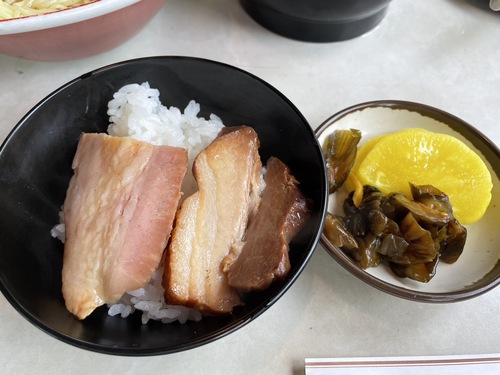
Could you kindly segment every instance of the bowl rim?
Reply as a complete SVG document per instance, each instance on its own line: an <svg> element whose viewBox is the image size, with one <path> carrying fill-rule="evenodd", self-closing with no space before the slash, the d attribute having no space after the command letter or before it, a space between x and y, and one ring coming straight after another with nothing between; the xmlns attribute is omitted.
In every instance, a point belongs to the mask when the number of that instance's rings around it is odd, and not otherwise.
<svg viewBox="0 0 500 375"><path fill-rule="evenodd" d="M191 342L182 344L175 348L168 348L164 346L152 348L139 348L135 349L111 347L100 344L88 342L62 333L50 327L31 312L10 292L6 282L0 277L0 291L12 307L24 318L40 330L65 343L86 350L102 354L136 357L171 354L196 348L218 340L242 328L257 318L269 309L287 292L300 276L308 264L319 245L327 209L328 185L326 168L319 143L309 122L295 104L278 89L270 83L250 72L238 67L222 62L200 57L173 55L156 55L144 57L134 58L105 65L82 74L55 88L30 109L16 124L0 145L0 157L17 131L23 126L33 113L37 111L48 101L58 94L74 84L107 71L116 69L129 64L167 59L169 60L199 62L210 65L214 65L237 72L248 77L269 89L291 108L301 120L302 125L307 127L307 132L311 135L311 140L315 140L318 155L321 159L322 181L322 200L318 206L319 220L310 241L310 247L305 251L300 264L296 266L294 273L290 273L287 281L278 289L276 293L259 305L218 330L199 337Z"/></svg>
<svg viewBox="0 0 500 375"><path fill-rule="evenodd" d="M320 241L325 251L337 261L342 267L361 280L379 290L394 296L413 301L432 303L447 303L467 300L485 293L500 285L500 274L484 285L466 287L458 291L438 293L413 290L397 286L380 279L363 270L340 249L331 243L322 232ZM440 121L453 128L452 126L464 128L481 140L482 144L500 159L500 149L479 130L459 117L436 107L416 102L400 100L385 99L363 102L343 109L326 119L315 131L318 138L329 128L341 119L353 113L369 108L385 108L405 110ZM500 265L500 259L494 267Z"/></svg>
<svg viewBox="0 0 500 375"><path fill-rule="evenodd" d="M16 34L41 30L70 24L86 20L104 15L121 9L139 2L141 0L97 0L94 2L86 4L82 4L66 9L24 17L0 20L0 36L5 35Z"/></svg>

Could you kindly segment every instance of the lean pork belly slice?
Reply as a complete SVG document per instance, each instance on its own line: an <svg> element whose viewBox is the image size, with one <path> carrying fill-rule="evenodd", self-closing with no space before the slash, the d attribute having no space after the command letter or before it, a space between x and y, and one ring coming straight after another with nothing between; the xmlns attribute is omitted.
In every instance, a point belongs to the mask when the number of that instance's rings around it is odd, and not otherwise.
<svg viewBox="0 0 500 375"><path fill-rule="evenodd" d="M277 158L271 156L266 165L267 171L265 177L266 186L255 217L251 219L243 240L244 245L238 258L226 267L229 285L243 292L259 291L264 290L275 280L283 279L288 273L290 269L289 252L289 243L294 238L310 217L310 201L306 199L298 187L298 183L287 166Z"/></svg>
<svg viewBox="0 0 500 375"><path fill-rule="evenodd" d="M82 320L100 305L116 302L125 292L140 288L148 282L159 265L170 234L181 194L181 184L187 169L187 151L182 148L153 145L126 137L112 137L105 134L83 134L80 138L72 166L74 174L71 178L63 208L66 231L62 276L62 290L67 309Z"/></svg>
<svg viewBox="0 0 500 375"><path fill-rule="evenodd" d="M197 156L192 169L198 185L198 191L185 199L177 215L176 222L165 260L164 276L165 298L167 302L192 307L202 311L219 314L231 312L234 306L240 305L242 301L237 290L228 285L227 276L223 271L223 262L227 257L236 258L241 250L241 241L245 231L249 216L258 205L262 188L262 165L258 151L260 144L257 134L250 126L224 128L213 142Z"/></svg>

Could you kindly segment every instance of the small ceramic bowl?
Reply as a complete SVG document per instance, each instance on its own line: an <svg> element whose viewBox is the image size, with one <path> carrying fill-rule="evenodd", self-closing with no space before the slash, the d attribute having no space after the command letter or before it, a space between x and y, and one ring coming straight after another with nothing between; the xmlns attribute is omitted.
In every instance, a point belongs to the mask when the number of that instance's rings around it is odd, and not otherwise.
<svg viewBox="0 0 500 375"><path fill-rule="evenodd" d="M166 0L149 0L145 1L131 0L99 0L94 3L82 5L64 10L15 19L0 20L0 54L4 54L31 60L46 61L59 61L83 58L101 53L118 46L131 38L141 30L165 4Z"/></svg>
<svg viewBox="0 0 500 375"><path fill-rule="evenodd" d="M439 263L434 277L426 284L406 278L396 277L385 264L364 270L340 249L335 246L323 235L321 241L323 246L332 257L351 273L368 284L389 294L411 300L426 302L453 302L472 298L488 291L500 284L500 232L497 225L500 220L500 149L472 126L457 117L438 109L421 104L409 102L385 100L359 104L343 110L326 120L316 131L319 140L322 145L327 136L337 129L358 129L362 131L361 144L376 136L408 128L421 128L436 132L450 134L463 141L478 153L490 170L493 182L492 199L483 218L474 224L467 226L467 238L464 251L456 263L452 264ZM342 204L347 194L344 188L329 196L329 212L343 215Z"/></svg>
<svg viewBox="0 0 500 375"><path fill-rule="evenodd" d="M127 61L98 69L75 79L55 91L33 108L14 129L0 149L0 223L0 289L12 305L27 319L42 330L69 344L102 353L139 356L170 353L185 350L205 344L222 337L242 327L263 313L283 295L299 276L319 243L327 203L327 179L321 148L310 125L294 105L276 89L260 79L238 68L204 59L163 56ZM292 169L305 196L314 201L311 218L290 244L290 271L284 279L276 282L263 292L250 293L245 297L244 306L238 306L231 314L220 316L207 316L198 322L163 324L154 320L142 325L140 311L126 318L109 316L106 306L101 306L84 320L78 320L66 309L61 290L61 275L64 245L50 236L50 230L59 220L58 213L63 202L72 173L71 164L81 132L105 132L109 123L107 106L114 93L126 84L147 82L160 92L161 103L183 109L192 99L200 104L200 117L207 118L212 113L220 117L226 126L248 125L254 127L260 139L260 155L264 162L271 156L277 156Z"/></svg>

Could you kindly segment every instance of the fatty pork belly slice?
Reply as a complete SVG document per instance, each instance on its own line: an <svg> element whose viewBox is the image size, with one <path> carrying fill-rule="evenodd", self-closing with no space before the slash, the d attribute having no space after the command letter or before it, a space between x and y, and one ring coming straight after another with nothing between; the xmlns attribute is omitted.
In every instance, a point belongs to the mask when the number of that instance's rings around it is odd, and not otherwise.
<svg viewBox="0 0 500 375"><path fill-rule="evenodd" d="M267 161L265 178L266 186L256 215L250 222L244 237L244 246L238 258L226 267L229 285L243 292L260 291L267 289L274 280L283 279L288 273L290 269L289 252L289 243L302 228L310 217L310 201L306 199L298 187L298 183L287 166L277 158L272 157Z"/></svg>
<svg viewBox="0 0 500 375"><path fill-rule="evenodd" d="M242 303L239 293L227 284L227 276L222 269L222 263L229 254L233 257L237 257L241 248L241 240L245 231L249 215L258 204L262 187L261 171L262 167L258 150L260 144L257 134L250 126L224 128L216 139L203 151L197 157L193 166L193 172L198 184L198 191L185 199L177 215L176 223L165 259L164 277L165 297L167 302L192 307L204 312L219 314L231 312L234 307Z"/></svg>
<svg viewBox="0 0 500 375"><path fill-rule="evenodd" d="M159 265L170 234L181 194L180 188L187 168L187 151L181 148L165 146L157 146L125 137L112 137L105 134L83 134L80 138L72 166L74 174L71 178L63 208L66 228L62 275L62 290L67 309L81 320L87 317L95 308L106 303L115 303L125 292L140 288L148 282Z"/></svg>

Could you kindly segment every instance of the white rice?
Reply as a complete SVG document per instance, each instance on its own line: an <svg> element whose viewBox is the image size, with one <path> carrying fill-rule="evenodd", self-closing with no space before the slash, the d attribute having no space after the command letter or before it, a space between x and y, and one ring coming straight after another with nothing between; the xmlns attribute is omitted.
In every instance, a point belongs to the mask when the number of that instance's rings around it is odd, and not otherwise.
<svg viewBox="0 0 500 375"><path fill-rule="evenodd" d="M184 197L188 196L197 190L196 182L192 174L192 165L197 155L210 144L224 126L220 118L211 113L208 120L197 116L200 110L200 105L193 100L189 102L183 112L175 107L168 108L161 103L159 98L160 92L156 89L150 88L149 82L139 84L128 84L115 93L112 100L108 104L108 113L110 124L107 132L113 136L127 136L156 145L164 145L187 148L189 163L187 173L182 186ZM159 268L153 276L150 282L142 288L125 293L117 303L108 305L108 315L115 316L127 317L136 310L142 311L142 321L144 325L150 320L157 320L167 324L176 321L183 323L189 320L197 321L201 319L201 315L199 311L181 306L167 305L164 299L164 289L162 285L163 269ZM64 224L64 218L61 211L60 218L60 224L56 225L51 231L52 236L64 242L65 229Z"/></svg>
<svg viewBox="0 0 500 375"><path fill-rule="evenodd" d="M64 214L62 208L59 214L59 224L56 224L51 230L51 236L58 239L63 243L65 242L65 233Z"/></svg>
<svg viewBox="0 0 500 375"><path fill-rule="evenodd" d="M141 322L145 324L150 320L158 320L164 323L170 323L178 321L182 324L189 320L195 321L199 321L202 317L200 312L194 309L190 309L182 306L166 304L164 298L164 289L162 285L163 267L160 267L153 276L151 281L143 287L136 290L127 292L116 304L108 304L108 315L113 316L119 315L124 319L137 310L142 312Z"/></svg>
<svg viewBox="0 0 500 375"><path fill-rule="evenodd" d="M110 122L108 133L113 136L127 136L156 145L166 145L186 148L188 152L188 172L182 186L185 198L196 191L196 183L192 173L192 165L197 155L210 144L224 126L220 118L213 114L210 115L208 120L197 116L200 111L200 105L193 100L189 102L183 112L175 107L168 108L161 103L159 98L160 94L158 90L150 87L148 81L141 84L130 84L123 87L114 94L113 98L108 104L108 113Z"/></svg>

